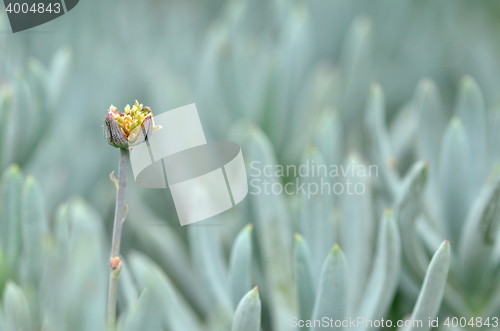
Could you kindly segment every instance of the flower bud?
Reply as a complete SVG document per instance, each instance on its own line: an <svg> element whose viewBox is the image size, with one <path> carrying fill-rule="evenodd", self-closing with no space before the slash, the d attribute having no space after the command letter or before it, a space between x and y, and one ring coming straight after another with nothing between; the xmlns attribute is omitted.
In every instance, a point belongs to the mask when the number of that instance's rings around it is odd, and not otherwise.
<svg viewBox="0 0 500 331"><path fill-rule="evenodd" d="M115 269L120 265L121 265L121 259L118 257L113 257L115 258L110 258L108 261L110 268L114 270Z"/></svg>
<svg viewBox="0 0 500 331"><path fill-rule="evenodd" d="M110 258L108 261L111 271L111 277L116 280L122 268L122 260L118 257L113 257L115 258Z"/></svg>
<svg viewBox="0 0 500 331"><path fill-rule="evenodd" d="M136 100L135 104L131 109L129 105L124 108L124 113L120 113L112 104L104 120L104 136L109 144L118 148L128 148L145 142L152 133L154 124L153 120L153 116L149 107L145 107Z"/></svg>

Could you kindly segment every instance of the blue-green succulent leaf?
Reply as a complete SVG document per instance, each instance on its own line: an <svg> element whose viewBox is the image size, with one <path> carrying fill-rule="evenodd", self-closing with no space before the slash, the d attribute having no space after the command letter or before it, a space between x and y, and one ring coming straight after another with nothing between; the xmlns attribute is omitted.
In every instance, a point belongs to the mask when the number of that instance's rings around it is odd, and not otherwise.
<svg viewBox="0 0 500 331"><path fill-rule="evenodd" d="M487 114L488 143L488 154L489 158L488 162L488 166L486 174L488 174L496 169L500 166L500 108L497 107Z"/></svg>
<svg viewBox="0 0 500 331"><path fill-rule="evenodd" d="M130 208L127 219L128 227L135 236L139 248L165 270L172 279L177 285L186 298L195 309L206 313L212 306L209 292L200 280L200 278L193 270L188 252L187 246L179 237L178 233L174 231L172 227L162 226L164 221L153 213L142 204L136 203L133 208ZM127 196L132 196L130 200L140 199L131 192Z"/></svg>
<svg viewBox="0 0 500 331"><path fill-rule="evenodd" d="M472 180L470 164L470 146L468 137L462 122L459 118L455 117L450 122L444 134L442 145L442 153L440 159L440 170L439 174L440 184L440 193L444 223L444 228L452 242L458 242L459 237L469 208L472 196L472 191L470 188L472 184Z"/></svg>
<svg viewBox="0 0 500 331"><path fill-rule="evenodd" d="M428 186L424 197L430 217L436 220L441 220L440 207L440 202L438 180L439 173L440 151L441 145L436 142L441 142L446 125L449 116L445 113L441 103L441 99L439 91L434 81L428 78L424 78L419 83L412 101L412 105L417 111L417 117L418 133L415 139L418 159L427 161L429 163Z"/></svg>
<svg viewBox="0 0 500 331"><path fill-rule="evenodd" d="M312 320L320 320L325 317L335 320L344 320L346 316L348 285L348 271L346 257L338 245L335 245L326 259L324 265L314 307ZM311 329L311 331L328 329L316 326ZM331 329L342 330L342 328L329 327Z"/></svg>
<svg viewBox="0 0 500 331"><path fill-rule="evenodd" d="M147 330L162 330L162 319L160 315L154 315L155 310L154 303L148 290L149 289L144 289L144 290L139 298L125 310L120 314L117 325L117 331L133 331L142 329Z"/></svg>
<svg viewBox="0 0 500 331"><path fill-rule="evenodd" d="M49 119L48 115L50 110L54 110L49 108L48 101L47 85L48 75L46 67L39 60L35 58L31 58L28 62L29 76L33 94L34 100L34 104L37 108L37 111L43 114L42 119L43 123L41 124L46 125Z"/></svg>
<svg viewBox="0 0 500 331"><path fill-rule="evenodd" d="M373 265L373 269L370 275L363 298L361 301L361 307L357 316L361 316L369 320L379 320L386 316L395 295L398 285L401 267L401 241L397 222L394 218L391 210L387 209L384 214L378 236L377 250Z"/></svg>
<svg viewBox="0 0 500 331"><path fill-rule="evenodd" d="M21 270L21 274L23 282L37 284L42 274L42 267L46 242L49 236L49 231L47 217L44 204L44 200L42 191L37 181L32 176L28 176L25 182L22 190L21 205L22 230L23 236L23 246Z"/></svg>
<svg viewBox="0 0 500 331"><path fill-rule="evenodd" d="M70 231L71 221L69 216L70 212L67 203L62 203L64 204L59 205L55 212L54 225L54 236L57 244L63 252L67 251L69 247L70 235Z"/></svg>
<svg viewBox="0 0 500 331"><path fill-rule="evenodd" d="M441 99L438 88L433 80L425 78L419 82L412 102L414 107L417 109L419 117L418 123L417 150L419 158L428 161L432 169L436 172L439 161L440 145L435 143L442 140L442 136L446 125L446 117L441 103Z"/></svg>
<svg viewBox="0 0 500 331"><path fill-rule="evenodd" d="M10 118L12 110L12 105L13 93L11 88L5 85L0 87L0 141L3 143L0 143L0 166L4 166L3 162L5 162L5 156L3 152L7 133L7 129L10 122Z"/></svg>
<svg viewBox="0 0 500 331"><path fill-rule="evenodd" d="M312 63L312 50L313 48L311 34L312 22L306 6L300 5L291 8L291 14L284 17L283 40L280 46L278 55L279 61L279 66L276 71L276 79L278 80L277 93L275 97L275 110L271 114L272 129L268 134L280 154L286 145L288 139L294 139L293 134L298 131L289 131L294 129L294 120L301 120L296 116L301 114L303 109L299 109L295 103L297 96L301 94L303 87L304 80ZM295 70L288 70L291 66Z"/></svg>
<svg viewBox="0 0 500 331"><path fill-rule="evenodd" d="M301 235L297 234L295 236L294 263L295 271L295 277L297 289L299 312L299 316L301 320L307 320L311 318L314 306L316 294L315 282L313 278L310 262L311 260L308 245L305 239Z"/></svg>
<svg viewBox="0 0 500 331"><path fill-rule="evenodd" d="M0 248L0 293L2 293L6 283L8 281L9 277L9 271L5 257L3 252Z"/></svg>
<svg viewBox="0 0 500 331"><path fill-rule="evenodd" d="M21 330L31 330L32 323L29 309L27 301L25 296L23 292L19 286L12 282L8 282L5 288L3 295L3 305L5 312L5 318L6 330L10 331Z"/></svg>
<svg viewBox="0 0 500 331"><path fill-rule="evenodd" d="M339 239L349 263L350 276L349 281L348 314L357 309L361 299L362 291L366 283L372 261L375 228L372 210L371 190L370 179L369 175L371 170L373 177L377 170L365 165L357 153L351 153L343 165L345 173L345 177L342 178L342 186L337 187L337 192L341 187L344 191L340 195L340 201L342 222L341 224L342 234Z"/></svg>
<svg viewBox="0 0 500 331"><path fill-rule="evenodd" d="M54 108L58 106L65 91L71 69L73 58L72 49L63 47L58 50L53 57L50 65L48 74L47 79L47 91L49 99L49 103L48 106Z"/></svg>
<svg viewBox="0 0 500 331"><path fill-rule="evenodd" d="M247 168L250 172L250 180L249 194L245 200L252 209L252 219L258 238L262 261L262 266L269 291L266 294L273 317L273 327L278 331L289 329L289 316L296 316L297 305L293 275L292 260L290 254L292 250L292 234L286 202L283 195L265 194L263 183L266 179L270 184L269 188L276 183L281 184L281 178L276 176L266 177L262 171L263 167L269 165L274 168L277 163L272 146L266 136L256 126L242 124L239 129L239 134L235 135L245 153L245 160L253 160Z"/></svg>
<svg viewBox="0 0 500 331"><path fill-rule="evenodd" d="M341 164L343 153L343 136L342 123L337 111L329 108L326 108L319 116L314 132L313 143L318 149L323 157L326 165L328 166Z"/></svg>
<svg viewBox="0 0 500 331"><path fill-rule="evenodd" d="M328 253L335 242L335 232L333 215L334 205L333 181L329 174L330 169L323 159L319 151L313 146L308 146L303 154L301 167L307 169L308 175L300 178L299 185L304 185L307 189L300 195L301 205L299 227L299 231L309 244L311 251L311 265L313 274L319 276L321 272L325 257ZM315 282L319 281L316 276Z"/></svg>
<svg viewBox="0 0 500 331"><path fill-rule="evenodd" d="M364 94L371 80L371 62L373 30L373 22L371 18L365 15L359 15L353 21L347 33L344 44L342 46L340 62L342 71L343 81L343 89L342 102L340 108L343 112L342 116L347 123L352 123L357 117L362 109L363 98L357 96Z"/></svg>
<svg viewBox="0 0 500 331"><path fill-rule="evenodd" d="M476 288L482 284L486 286L483 276L488 273L488 264L491 263L491 258L497 238L499 222L500 222L500 176L496 174L496 177L485 185L471 207L470 212L464 225L459 245L460 253L461 270L465 278L467 284L471 290Z"/></svg>
<svg viewBox="0 0 500 331"><path fill-rule="evenodd" d="M42 235L48 233L48 225L46 212L45 210L42 191L37 181L32 176L28 176L24 184L22 194L22 213L21 211L23 228L23 246L26 251L30 253L37 249Z"/></svg>
<svg viewBox="0 0 500 331"><path fill-rule="evenodd" d="M118 294L117 298L120 310L124 311L135 305L139 298L139 293L130 270L130 267L126 259L122 258L122 268L119 275L118 288Z"/></svg>
<svg viewBox="0 0 500 331"><path fill-rule="evenodd" d="M234 317L232 326L231 331L260 331L261 313L261 303L258 290L256 287L243 297L237 307Z"/></svg>
<svg viewBox="0 0 500 331"><path fill-rule="evenodd" d="M41 113L36 110L32 91L27 82L23 74L19 74L15 81L13 88L14 93L12 103L12 108L9 126L7 128L6 146L9 148L5 151L10 157L9 162L16 162L20 164L24 163L30 156L40 138ZM32 125L31 129L26 131L26 119L29 118ZM22 135L18 132L25 132Z"/></svg>
<svg viewBox="0 0 500 331"><path fill-rule="evenodd" d="M4 171L1 184L2 200L1 218L0 229L0 241L9 271L13 277L17 274L17 267L22 246L21 214L21 193L23 181L23 176L18 165L12 165Z"/></svg>
<svg viewBox="0 0 500 331"><path fill-rule="evenodd" d="M455 107L455 114L462 122L469 142L470 154L469 164L470 170L469 176L473 180L468 190L475 194L482 184L485 177L485 170L487 150L487 146L486 113L483 95L480 88L475 80L469 76L464 76L460 83L459 90Z"/></svg>
<svg viewBox="0 0 500 331"><path fill-rule="evenodd" d="M219 306L223 307L229 311L232 311L233 307L229 289L227 285L227 267L223 256L221 244L217 226L204 225L202 221L201 223L188 227L189 239L193 263L193 267L200 276L202 283L208 290L210 294L213 306Z"/></svg>
<svg viewBox="0 0 500 331"><path fill-rule="evenodd" d="M104 238L103 222L95 211L81 199L73 199L66 204L65 220L58 224L68 221L69 235L66 248L56 239L56 245L49 244L44 247L44 266L39 288L40 301L46 302L43 312L50 324L50 328L56 331L70 330L77 330L85 324L85 328L99 330L105 324L106 314L107 287L109 276L109 268L105 262L109 253L103 244ZM85 300L82 300L82 293L85 293Z"/></svg>
<svg viewBox="0 0 500 331"><path fill-rule="evenodd" d="M405 169L410 165L406 164L413 158L414 149L418 130L418 113L416 108L411 102L404 105L398 112L391 121L389 131L392 154L394 155L394 159L398 161L396 165L398 169Z"/></svg>
<svg viewBox="0 0 500 331"><path fill-rule="evenodd" d="M405 267L410 270L419 277L423 277L427 268L429 262L423 245L417 233L415 224L419 215L422 211L422 198L427 181L429 170L429 165L425 162L421 161L416 163L409 169L407 174L404 178L393 207L395 218L400 223L403 253L405 257Z"/></svg>
<svg viewBox="0 0 500 331"><path fill-rule="evenodd" d="M170 281L161 269L153 262L148 258L138 253L133 252L128 259L133 273L140 289L148 288L148 298L146 308L147 313L154 321L153 325L167 325L169 330L175 331L200 330L200 324L198 319L195 314L173 286Z"/></svg>
<svg viewBox="0 0 500 331"><path fill-rule="evenodd" d="M296 100L293 105L294 109L291 113L289 112L286 118L289 122L287 125L287 135L284 147L279 153L280 159L287 163L295 162L301 155L302 150L309 144L315 135L321 133L316 131L319 125L317 122L326 118L322 113L331 111L335 101L334 97L338 88L339 75L337 70L328 63L320 63L313 68L310 69L305 78L299 94L296 96ZM330 144L329 149L335 148L334 141L329 141Z"/></svg>
<svg viewBox="0 0 500 331"><path fill-rule="evenodd" d="M6 331L6 324L5 317L3 309L0 309L0 330L4 331L5 329ZM2 290L3 292L3 289Z"/></svg>
<svg viewBox="0 0 500 331"><path fill-rule="evenodd" d="M492 294L485 308L483 317L484 316L498 316L500 313L500 286L497 285L497 287Z"/></svg>
<svg viewBox="0 0 500 331"><path fill-rule="evenodd" d="M385 96L379 83L373 83L370 88L368 100L366 106L365 124L368 132L368 138L371 143L371 149L372 155L380 171L380 176L387 194L391 197L396 194L399 184L400 179L397 170L397 161L393 152L388 132L385 121Z"/></svg>
<svg viewBox="0 0 500 331"><path fill-rule="evenodd" d="M412 331L421 330L426 331L430 330L429 319L434 319L438 314L444 294L447 281L450 264L450 244L448 240L445 241L434 255L430 263L418 298L412 313L411 320L414 321L421 321L421 324L411 322L412 326L406 331Z"/></svg>

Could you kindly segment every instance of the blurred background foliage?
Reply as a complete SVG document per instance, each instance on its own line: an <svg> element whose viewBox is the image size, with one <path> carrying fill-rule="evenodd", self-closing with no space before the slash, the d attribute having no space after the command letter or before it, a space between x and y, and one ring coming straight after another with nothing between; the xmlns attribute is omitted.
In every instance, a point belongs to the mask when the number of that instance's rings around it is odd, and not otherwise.
<svg viewBox="0 0 500 331"><path fill-rule="evenodd" d="M312 158L330 165L351 161L380 165L380 177L368 179L369 194L356 198L340 196L305 200L295 196L249 196L240 206L200 224L180 228L169 191L138 188L130 175L127 197L129 208L121 251L126 260L120 279L119 309L123 329L167 330L229 330L237 303L255 284L260 286L263 330L288 330L288 316L312 316L315 297L301 296L323 287L320 279L323 262L335 241L340 243L355 279L349 284L348 315L368 311L360 303L368 301L363 290L375 268L375 247L392 233L388 216L380 217L387 206L392 208L401 232L401 266L391 271L385 294L370 294L384 304L373 316L401 318L411 313L431 258L443 240L450 237L453 260L441 314L467 317L500 313L500 246L496 239L498 178L487 181L499 160L500 40L500 5L494 1L332 1L324 0L134 1L106 2L83 0L71 12L54 21L21 33L11 34L5 12L0 13L0 162L2 169L2 268L3 307L0 322L8 330L97 330L105 319L107 268L115 190L107 175L117 167L118 153L102 139L102 121L110 103L120 108L137 99L157 113L195 102L208 140L230 139L241 143L246 163L257 160L267 164L298 164ZM311 270L309 289L302 293L294 259L307 260ZM310 249L311 258L301 255L300 240L309 241ZM250 292L246 299L251 306L256 293ZM294 231L304 236L293 242ZM254 232L244 226L249 223L255 224ZM489 285L474 285L481 280Z"/></svg>

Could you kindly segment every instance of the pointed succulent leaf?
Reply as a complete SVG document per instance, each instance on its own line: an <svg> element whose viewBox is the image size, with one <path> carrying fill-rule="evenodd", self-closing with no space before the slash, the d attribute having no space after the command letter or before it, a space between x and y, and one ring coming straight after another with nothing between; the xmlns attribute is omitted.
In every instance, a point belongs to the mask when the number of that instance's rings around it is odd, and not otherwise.
<svg viewBox="0 0 500 331"><path fill-rule="evenodd" d="M62 203L57 209L55 213L54 228L54 232L56 243L60 247L62 251L67 251L69 247L70 233L70 223L68 205L67 203Z"/></svg>
<svg viewBox="0 0 500 331"><path fill-rule="evenodd" d="M256 287L245 295L241 300L235 312L232 326L231 331L260 331L261 313L261 303L257 287Z"/></svg>
<svg viewBox="0 0 500 331"><path fill-rule="evenodd" d="M168 329L173 331L200 330L200 324L196 315L191 309L180 295L162 270L153 262L145 256L134 252L128 258L132 272L140 289L147 288L150 295L150 300L147 306L148 316L150 316L156 321L157 325L167 325Z"/></svg>
<svg viewBox="0 0 500 331"><path fill-rule="evenodd" d="M321 273L324 258L328 253L335 242L335 232L333 215L334 205L331 193L334 185L332 179L328 174L329 167L325 163L324 159L317 148L313 146L308 146L305 150L302 157L302 166L309 170L319 169L317 174L306 176L301 176L299 185L303 184L308 190L300 195L301 202L300 209L299 231L307 241L311 250L311 265L313 274L318 275Z"/></svg>
<svg viewBox="0 0 500 331"><path fill-rule="evenodd" d="M9 271L5 257L3 252L0 248L0 293L3 293L4 288L9 278Z"/></svg>
<svg viewBox="0 0 500 331"><path fill-rule="evenodd" d="M413 152L418 130L418 111L411 102L403 106L397 113L391 121L389 129L389 134L391 145L392 154L394 155L394 160L402 161L392 165L398 166L398 169L404 169L408 166L407 162L411 159L413 159Z"/></svg>
<svg viewBox="0 0 500 331"><path fill-rule="evenodd" d="M439 201L440 197L439 186L439 168L441 149L441 145L437 142L441 142L449 116L444 110L438 88L433 80L429 78L424 78L419 83L411 103L412 107L417 111L416 118L418 133L415 140L416 144L416 152L419 159L429 162L429 186L426 190L424 198L427 206L429 217L436 220L442 220Z"/></svg>
<svg viewBox="0 0 500 331"><path fill-rule="evenodd" d="M252 241L251 234L252 236L253 225L249 224L243 229L239 233L233 245L230 257L229 272L228 280L229 280L230 291L234 306L236 306L243 296L250 290L252 279L251 280L252 271L251 267L252 261Z"/></svg>
<svg viewBox="0 0 500 331"><path fill-rule="evenodd" d="M44 308L44 312L51 325L55 325L56 330L64 330L77 329L75 322L85 325L88 329L99 330L105 322L106 318L107 282L109 278L109 268L104 262L108 251L104 244L103 222L95 211L81 199L73 199L67 203L65 212L58 216L63 216L64 220L58 220L58 225L65 224L69 230L69 238L65 228L61 231L55 245L44 247L43 254L44 266L39 288L42 302L52 302ZM82 300L81 293L85 293L85 300ZM71 319L64 318L71 315ZM68 246L64 249L64 245Z"/></svg>
<svg viewBox="0 0 500 331"><path fill-rule="evenodd" d="M419 115L418 128L417 151L420 159L428 160L432 168L436 171L439 160L439 144L435 143L440 141L446 125L446 117L441 103L441 99L438 88L433 80L425 78L419 82L412 103L417 110Z"/></svg>
<svg viewBox="0 0 500 331"><path fill-rule="evenodd" d="M21 276L24 282L36 284L39 280L42 274L44 252L49 233L47 217L45 210L44 201L42 191L38 183L32 176L28 176L25 181L22 192L22 208L21 212L23 239L23 257L21 261Z"/></svg>
<svg viewBox="0 0 500 331"><path fill-rule="evenodd" d="M394 218L391 210L387 209L384 214L382 220L378 238L377 249L372 271L369 278L361 305L360 312L356 315L365 317L368 320L379 320L385 316L390 307L397 289L400 274L401 264L401 241L397 222Z"/></svg>
<svg viewBox="0 0 500 331"><path fill-rule="evenodd" d="M341 119L337 111L327 108L319 116L314 132L313 142L320 152L328 166L340 164L343 153L343 135Z"/></svg>
<svg viewBox="0 0 500 331"><path fill-rule="evenodd" d="M452 242L457 242L461 232L470 204L473 190L472 187L477 184L472 182L470 163L470 147L468 138L464 127L461 120L455 116L450 122L445 132L442 144L442 153L440 159L440 193L442 204L442 210L444 222L444 227L447 231L449 238Z"/></svg>
<svg viewBox="0 0 500 331"><path fill-rule="evenodd" d="M192 306L197 310L206 313L211 309L213 302L210 298L210 292L200 280L199 276L194 270L191 264L187 246L183 240L178 236L178 232L173 230L173 227L159 226L164 220L160 218L142 203L135 203L134 208L130 208L130 214L128 218L128 226L134 235L138 247L166 271ZM138 197L134 199L135 193L131 191L132 198L129 201L136 201L140 200Z"/></svg>
<svg viewBox="0 0 500 331"><path fill-rule="evenodd" d="M66 84L67 84L69 76L71 69L71 65L73 61L73 54L71 49L67 48L60 48L56 53L52 59L49 70L47 78L47 90L49 97L50 105L48 106L56 108L64 94Z"/></svg>
<svg viewBox="0 0 500 331"><path fill-rule="evenodd" d="M450 264L450 244L448 240L445 241L434 255L427 271L421 290L412 313L411 321L422 321L421 324L411 322L411 327L406 331L413 331L420 330L427 331L431 329L428 323L429 318L433 319L437 316L445 290Z"/></svg>
<svg viewBox="0 0 500 331"><path fill-rule="evenodd" d="M0 309L0 330L6 330L6 324L5 317L3 309ZM2 290L3 292L3 289Z"/></svg>
<svg viewBox="0 0 500 331"><path fill-rule="evenodd" d="M32 325L28 304L25 296L23 292L19 286L12 282L8 282L5 288L3 295L3 305L5 312L5 322L7 330L31 330L31 323Z"/></svg>
<svg viewBox="0 0 500 331"><path fill-rule="evenodd" d="M339 239L349 263L350 276L348 281L349 287L349 305L350 309L355 309L360 302L363 288L366 284L373 254L373 249L375 228L372 210L372 202L370 192L370 183L369 172L373 171L372 176L375 176L375 170L369 167L364 165L359 155L351 152L343 166L346 175L343 179L344 186L343 187L344 191L340 196L340 204L342 212L342 234Z"/></svg>
<svg viewBox="0 0 500 331"><path fill-rule="evenodd" d="M360 113L346 110L362 109L363 98L354 97L365 92L370 82L371 61L373 30L373 22L371 18L365 15L359 15L353 21L349 29L344 43L342 47L340 62L344 79L344 88L341 109L344 109L343 117L348 123L352 123Z"/></svg>
<svg viewBox="0 0 500 331"><path fill-rule="evenodd" d="M289 162L298 158L302 150L310 143L313 136L321 133L317 131L319 125L318 122L325 119L324 112L329 112L334 103L335 92L338 88L339 75L338 71L328 63L319 63L307 73L299 93L293 105L294 111L288 112L287 119L287 136L284 147L279 151L280 159ZM336 148L335 141L329 141L329 150ZM339 132L331 132L335 135ZM322 131L326 130L323 126Z"/></svg>
<svg viewBox="0 0 500 331"><path fill-rule="evenodd" d="M22 208L23 240L23 244L25 251L30 253L37 249L42 239L42 236L48 232L48 225L43 198L43 193L37 181L32 176L28 176L24 184L22 194Z"/></svg>
<svg viewBox="0 0 500 331"><path fill-rule="evenodd" d="M302 85L312 63L312 40L311 36L312 28L312 22L309 14L305 6L296 6L291 14L286 16L282 35L283 40L280 46L278 55L280 64L278 77L279 81L275 99L276 104L275 109L270 115L273 129L269 131L269 136L274 145L278 147L280 153L286 145L287 139L294 139L293 134L297 131L290 131L294 129L294 121L298 119L296 114L300 114L301 109L297 109L295 104L296 98L302 91ZM295 70L288 70L291 66ZM290 109L295 109L291 113Z"/></svg>
<svg viewBox="0 0 500 331"><path fill-rule="evenodd" d="M497 105L492 111L487 114L488 144L487 148L489 156L487 172L499 167L500 165L500 105Z"/></svg>
<svg viewBox="0 0 500 331"><path fill-rule="evenodd" d="M316 292L314 284L315 284L310 263L310 255L308 245L305 239L297 233L295 239L294 263L295 269L295 275L298 299L300 319L305 320L311 319L315 300Z"/></svg>
<svg viewBox="0 0 500 331"><path fill-rule="evenodd" d="M500 287L498 284L496 288L493 292L487 304L486 305L484 312L484 316L498 316L500 313Z"/></svg>
<svg viewBox="0 0 500 331"><path fill-rule="evenodd" d="M393 153L386 124L385 115L385 96L379 83L373 83L370 88L368 100L366 106L366 116L365 121L368 134L368 138L371 143L373 157L380 170L381 179L384 183L385 193L392 197L396 193L400 179L397 170L397 161Z"/></svg>
<svg viewBox="0 0 500 331"><path fill-rule="evenodd" d="M468 285L471 290L484 283L480 281L486 273L495 245L497 238L500 219L500 175L496 175L494 179L487 183L485 185L471 207L471 209L466 221L460 240L460 260L463 274Z"/></svg>
<svg viewBox="0 0 500 331"><path fill-rule="evenodd" d="M335 320L344 320L346 316L348 285L347 264L345 256L337 244L335 245L326 259L324 265L314 307L312 320L320 320L325 316ZM312 331L323 329L322 327L312 327Z"/></svg>
<svg viewBox="0 0 500 331"><path fill-rule="evenodd" d="M455 114L462 122L468 139L470 143L470 157L469 161L472 172L468 175L473 178L474 189L478 189L484 178L485 164L487 151L486 146L487 133L486 128L486 113L483 94L477 82L471 76L464 76L460 82L459 91L455 107Z"/></svg>
<svg viewBox="0 0 500 331"><path fill-rule="evenodd" d="M269 305L273 315L273 325L276 330L282 330L291 316L297 316L297 307L295 289L292 275L293 271L292 260L289 252L292 250L292 235L286 201L283 195L268 195L262 194L249 194L245 200L253 210L252 222L255 226L260 251L262 255L262 263L264 274L269 290L266 295L269 299ZM265 179L272 185L280 182L280 178L274 177L266 177L261 170L266 165L274 166L278 164L272 146L266 136L254 125L243 124L239 127L238 134L235 134L235 138L246 152L246 157L254 162L248 168L256 168L260 171L252 169L252 180L257 180L259 189L263 190L262 184ZM258 193L258 189L253 189L254 193Z"/></svg>
<svg viewBox="0 0 500 331"><path fill-rule="evenodd" d="M206 39L218 39L217 51L218 55L214 57L217 62L213 65L217 71L218 75L212 75L213 79L219 82L217 84L223 86L225 92L222 96L229 109L234 110L233 116L243 116L254 120L258 120L264 109L266 91L261 87L267 85L272 71L270 67L271 63L269 54L266 50L265 41L249 39L250 38L240 38L227 32L223 27L219 27L219 31L210 30L211 38ZM228 12L232 10L237 11L242 8L235 9L240 5L248 9L249 5L254 5L261 8L260 4L247 2L239 4L228 10ZM210 58L210 50L204 51L204 56ZM239 13L234 15L240 19L242 18ZM215 35L219 32L219 36Z"/></svg>
<svg viewBox="0 0 500 331"><path fill-rule="evenodd" d="M151 295L147 289L145 289L139 298L129 306L120 314L117 326L117 331L132 331L141 329L148 330L161 330L162 326L161 316L154 316L154 311L149 310L154 303L151 299Z"/></svg>
<svg viewBox="0 0 500 331"><path fill-rule="evenodd" d="M6 262L11 274L16 276L17 270L17 265L21 251L22 244L21 221L21 193L23 181L23 176L18 165L12 165L4 171L1 182L2 202L1 217L2 221L0 224L0 243L5 256Z"/></svg>
<svg viewBox="0 0 500 331"><path fill-rule="evenodd" d="M348 81L355 79L356 70L366 69L366 67L363 68L362 65L367 65L367 63L359 63L362 61L369 61L369 54L371 46L370 44L370 40L373 29L373 23L370 17L361 15L354 19L346 37L346 41L342 50L342 67L346 68L348 76Z"/></svg>
<svg viewBox="0 0 500 331"><path fill-rule="evenodd" d="M48 89L47 91L48 72L47 69L40 60L35 58L31 58L28 62L29 76L31 85L33 92L35 102L34 103L37 108L37 111L43 114L42 119L45 125L48 119L49 111L54 110L49 107Z"/></svg>
<svg viewBox="0 0 500 331"><path fill-rule="evenodd" d="M0 87L0 141L5 142L8 130L7 129L9 125L12 108L13 92L11 88L5 85L5 86ZM0 144L0 165L5 165L4 152L3 154L4 143Z"/></svg>
<svg viewBox="0 0 500 331"><path fill-rule="evenodd" d="M42 122L41 114L35 106L33 92L23 74L21 72L16 78L13 88L14 92L12 102L12 108L9 126L7 128L6 145L9 148L5 151L11 155L10 162L14 162L22 164L29 158L40 139L40 135L42 128ZM26 130L26 119L29 118L32 126L30 130ZM19 132L25 132L20 135Z"/></svg>
<svg viewBox="0 0 500 331"><path fill-rule="evenodd" d="M231 312L233 308L230 291L227 285L227 266L223 255L219 237L218 228L214 226L195 225L188 228L189 240L194 268L200 276L203 285L210 293L212 305L215 307L220 306Z"/></svg>
<svg viewBox="0 0 500 331"><path fill-rule="evenodd" d="M416 226L417 217L422 213L422 199L428 178L429 166L426 162L421 161L415 163L409 170L404 178L394 204L394 214L400 225L401 231L403 253L408 264L404 266L406 267L419 277L423 277L427 268L429 262L423 245L417 233Z"/></svg>

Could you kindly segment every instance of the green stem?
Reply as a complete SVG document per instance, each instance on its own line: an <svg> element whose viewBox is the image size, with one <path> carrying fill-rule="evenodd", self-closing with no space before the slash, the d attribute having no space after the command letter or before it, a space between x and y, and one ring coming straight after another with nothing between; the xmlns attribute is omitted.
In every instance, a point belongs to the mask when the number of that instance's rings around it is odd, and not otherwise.
<svg viewBox="0 0 500 331"><path fill-rule="evenodd" d="M112 259L119 256L121 237L124 211L125 207L125 201L127 178L129 159L129 151L125 148L120 148L120 155L118 175L118 186L116 199L115 214L113 232L111 252L110 258ZM108 325L112 328L114 328L116 320L117 281L119 269L114 269L110 266L110 275L108 301Z"/></svg>

